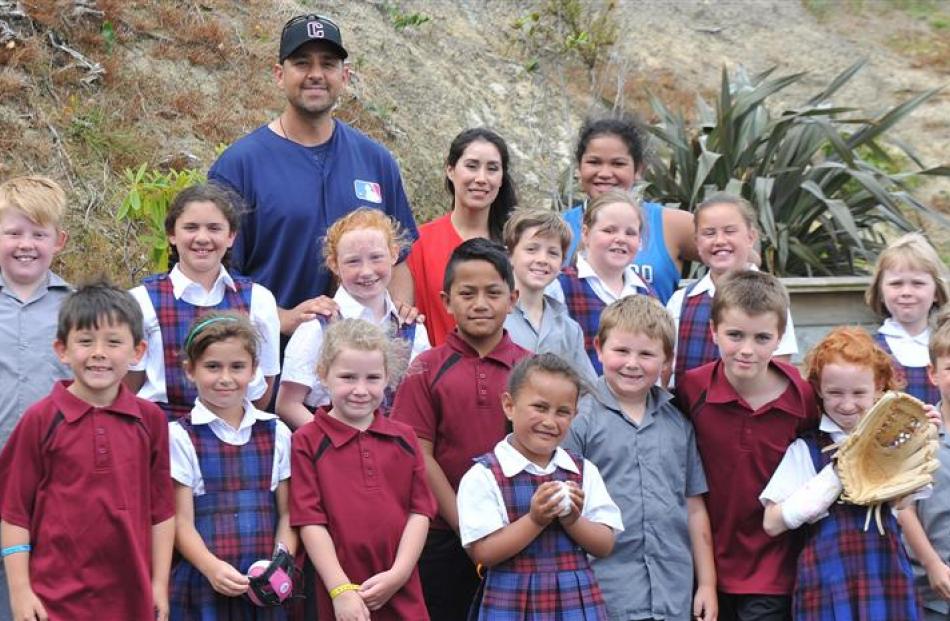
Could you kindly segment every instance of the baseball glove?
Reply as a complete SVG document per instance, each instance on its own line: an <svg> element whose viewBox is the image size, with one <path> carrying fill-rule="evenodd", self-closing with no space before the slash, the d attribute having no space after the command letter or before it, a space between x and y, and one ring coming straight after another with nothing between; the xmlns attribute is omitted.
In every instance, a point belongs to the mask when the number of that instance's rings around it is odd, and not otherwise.
<svg viewBox="0 0 950 621"><path fill-rule="evenodd" d="M888 392L863 416L851 434L841 443L835 456L837 471L843 486L842 500L853 504L864 505L876 505L903 497L933 481L932 474L939 466L936 455L938 448L936 428L928 420L921 401L905 393Z"/></svg>

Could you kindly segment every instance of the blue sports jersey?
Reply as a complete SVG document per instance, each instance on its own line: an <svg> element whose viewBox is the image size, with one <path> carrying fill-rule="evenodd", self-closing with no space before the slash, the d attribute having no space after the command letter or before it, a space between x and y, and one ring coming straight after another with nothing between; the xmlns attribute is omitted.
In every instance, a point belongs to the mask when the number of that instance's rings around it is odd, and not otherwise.
<svg viewBox="0 0 950 621"><path fill-rule="evenodd" d="M652 285L660 301L665 305L676 289L680 280L680 272L665 246L663 230L663 206L657 203L643 202L642 207L646 220L640 249L633 261L633 266L640 277L648 284ZM571 262L581 236L581 228L585 205L581 203L562 213L562 217L570 226L573 234L571 245L565 258L565 264Z"/></svg>
<svg viewBox="0 0 950 621"><path fill-rule="evenodd" d="M340 217L361 206L376 207L395 218L414 241L418 235L396 161L384 147L339 120L334 120L334 130L324 153L320 153L279 136L265 125L238 140L224 152L209 170L209 179L227 184L243 197L247 207L232 252L232 268L272 291L280 307L292 308L303 301L329 292L331 273L324 265L322 243L328 227Z"/></svg>

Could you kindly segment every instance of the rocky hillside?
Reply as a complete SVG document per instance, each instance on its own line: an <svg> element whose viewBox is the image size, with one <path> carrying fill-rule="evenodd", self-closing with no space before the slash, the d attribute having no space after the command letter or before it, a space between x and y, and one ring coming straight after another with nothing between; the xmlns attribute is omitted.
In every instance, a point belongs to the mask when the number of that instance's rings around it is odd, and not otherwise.
<svg viewBox="0 0 950 621"><path fill-rule="evenodd" d="M93 267L129 283L143 271L148 259L136 232L113 217L123 194L123 170L145 163L208 167L217 149L276 115L282 104L271 73L281 24L293 14L317 10L340 22L355 78L338 114L386 144L400 161L411 200L421 221L448 208L440 166L449 142L460 129L474 125L491 125L508 139L524 204L551 201L570 179L570 151L578 125L586 114L620 107L649 119L648 91L690 113L695 96L715 92L722 66L759 71L777 65L779 73L810 72L787 96L807 98L858 58L868 57L868 66L838 95L840 104L863 108L870 116L931 87L946 84L950 75L950 7L938 0L623 0L405 0L294 2L287 0L226 1L222 0L0 0L0 178L29 171L47 173L67 185L73 203L68 225L73 238L58 267L73 280ZM950 91L933 98L897 129L897 135L916 146L927 165L950 162ZM919 188L924 199L948 208L949 188L931 185Z"/></svg>

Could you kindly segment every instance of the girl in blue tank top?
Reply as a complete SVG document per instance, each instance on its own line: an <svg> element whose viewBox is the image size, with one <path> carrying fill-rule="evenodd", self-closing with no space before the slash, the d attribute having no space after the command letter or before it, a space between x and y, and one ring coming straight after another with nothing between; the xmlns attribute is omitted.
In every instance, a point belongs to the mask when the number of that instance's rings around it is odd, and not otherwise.
<svg viewBox="0 0 950 621"><path fill-rule="evenodd" d="M632 120L621 118L607 118L596 120L588 120L581 129L575 153L580 187L592 200L609 190L616 189L630 192L644 168L643 146L637 126ZM653 287L664 305L678 286L684 262L698 259L693 238L693 217L688 211L667 209L656 203L644 202L642 206L644 217L644 235L641 247L633 262L636 271L645 282ZM561 214L571 227L574 236L565 261L569 263L577 248L583 215L587 205L586 200Z"/></svg>

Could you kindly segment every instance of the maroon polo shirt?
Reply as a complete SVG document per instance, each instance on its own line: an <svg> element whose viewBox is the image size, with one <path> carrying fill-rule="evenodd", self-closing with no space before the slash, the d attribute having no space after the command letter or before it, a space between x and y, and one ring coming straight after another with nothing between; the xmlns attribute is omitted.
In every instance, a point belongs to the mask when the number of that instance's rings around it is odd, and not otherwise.
<svg viewBox="0 0 950 621"><path fill-rule="evenodd" d="M392 567L410 512L431 518L436 514L436 502L427 485L424 457L415 434L408 426L380 415L378 411L370 427L363 432L329 416L325 408L318 408L313 420L296 431L292 437L290 493L290 520L292 526L324 525L333 540L339 562L350 581L359 584L371 577ZM382 608L373 612L373 618L383 620L428 619L417 570L415 569L410 579ZM318 619L334 619L333 607L326 588L317 577Z"/></svg>
<svg viewBox="0 0 950 621"><path fill-rule="evenodd" d="M139 399L123 385L112 405L102 408L90 405L68 391L69 381L55 384L50 395L28 408L0 455L0 514L4 521L29 530L31 543L30 576L32 587L53 620L97 619L123 621L154 618L151 584L151 527L174 516L175 510L169 467L168 427L164 414L153 403Z"/></svg>
<svg viewBox="0 0 950 621"><path fill-rule="evenodd" d="M772 360L771 367L789 379L789 386L778 398L756 410L751 409L728 381L720 360L688 371L676 387L680 409L691 417L709 489L706 500L712 531L719 591L732 594L788 595L793 591L797 556L800 550L793 532L773 538L766 534L762 526L764 508L758 499L784 455L787 448L800 432L818 425L819 413L813 391L794 366Z"/></svg>
<svg viewBox="0 0 950 621"><path fill-rule="evenodd" d="M510 371L517 362L532 353L510 340L506 331L496 347L483 358L460 337L457 328L447 336L445 343L420 354L414 359L396 394L391 416L412 426L419 438L433 443L435 459L441 467L453 489L457 491L460 480L472 465L473 458L490 451L506 434L506 418L502 409L500 396L505 390ZM438 516L431 527L448 530L450 526Z"/></svg>

